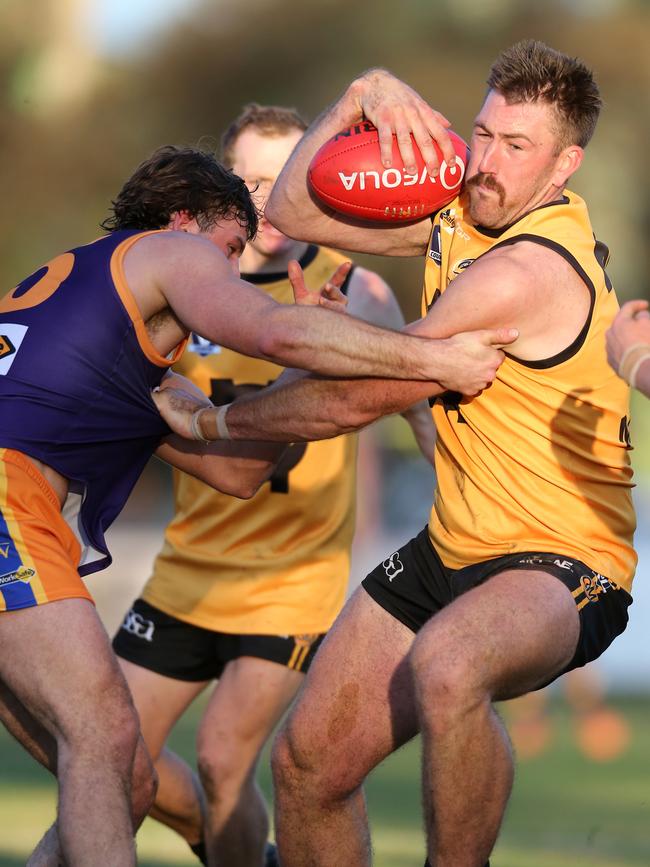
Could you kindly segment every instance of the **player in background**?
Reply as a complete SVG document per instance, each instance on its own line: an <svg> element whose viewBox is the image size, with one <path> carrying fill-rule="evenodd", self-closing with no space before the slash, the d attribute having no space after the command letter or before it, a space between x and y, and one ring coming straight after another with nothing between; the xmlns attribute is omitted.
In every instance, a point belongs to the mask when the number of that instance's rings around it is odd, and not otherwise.
<svg viewBox="0 0 650 867"><path fill-rule="evenodd" d="M519 333L490 388L469 399L443 392L435 403L437 488L428 527L373 570L346 605L321 648L274 747L276 830L282 867L369 865L372 853L361 785L372 768L420 730L423 743L422 781L430 866L483 867L494 846L512 785L514 769L510 743L492 702L524 694L599 656L625 627L635 564L628 429L629 389L608 366L603 338L619 307L606 271L607 248L594 240L586 204L565 186L580 164L600 113L601 99L591 72L579 61L530 39L501 52L489 73L487 94L475 120L464 192L431 219L398 227L372 227L339 217L310 197L306 171L317 149L337 132L368 117L379 129L383 165L390 165L394 132L408 173L414 171L411 132L431 172L437 169L433 138L449 160L453 155L444 120L410 88L383 70L372 70L357 79L305 134L279 178L267 208L267 217L283 231L356 250L426 257L422 318L411 331L434 336L505 322ZM244 437L250 426L270 433L286 418L284 433L296 441L354 427L424 396L418 385L294 378L258 397L244 397L226 410L191 410L191 402L171 392L158 402L179 433L188 432L190 417L209 438Z"/></svg>
<svg viewBox="0 0 650 867"><path fill-rule="evenodd" d="M606 344L609 363L622 379L648 397L650 397L650 329L650 314L648 310L648 300L633 300L624 304L606 334Z"/></svg>
<svg viewBox="0 0 650 867"><path fill-rule="evenodd" d="M137 168L114 202L107 235L55 257L0 299L0 572L0 719L21 744L59 778L58 818L30 858L30 867L54 867L63 863L126 867L136 863L134 832L154 799L155 777L142 742L131 696L82 577L111 563L104 533L121 510L145 463L153 453L229 493L250 497L272 468L280 452L275 445L214 446L182 440L171 434L152 401L152 388L169 385L168 368L180 355L190 333L199 331L212 342L271 361L346 375L360 373L456 380L457 387L473 390L490 381L504 354L492 348L499 334L466 335L452 341L433 341L386 331L328 310L281 304L239 277L239 257L256 229L258 217L245 184L208 153L166 146ZM318 303L319 292L307 293L298 267L291 276L302 299Z"/></svg>
<svg viewBox="0 0 650 867"><path fill-rule="evenodd" d="M181 833L206 864L261 867L269 827L266 804L255 778L260 752L297 690L324 635L344 603L355 517L357 437L350 435L313 443L291 445L269 480L254 497L246 501L222 495L186 474L174 473L175 512L148 583L126 617L113 642L134 699L146 743L160 778L152 815ZM241 276L281 303L293 303L288 263L297 259L309 288L321 286L346 259L334 250L287 238L267 221L262 212L276 177L305 130L306 124L293 109L249 104L222 137L222 161L244 179L261 213L259 231L240 257ZM190 378L215 404L223 404L275 381L283 369L269 362L247 357L193 334L175 370ZM342 287L348 299L347 312L375 324L398 329L405 323L389 286L376 274L354 266ZM199 725L196 743L199 775L205 797L205 816L201 808L200 788L188 765L164 747L170 730L190 703L216 679L216 684ZM432 462L435 431L427 402L405 411L426 458ZM275 861L271 848L266 853L267 866Z"/></svg>

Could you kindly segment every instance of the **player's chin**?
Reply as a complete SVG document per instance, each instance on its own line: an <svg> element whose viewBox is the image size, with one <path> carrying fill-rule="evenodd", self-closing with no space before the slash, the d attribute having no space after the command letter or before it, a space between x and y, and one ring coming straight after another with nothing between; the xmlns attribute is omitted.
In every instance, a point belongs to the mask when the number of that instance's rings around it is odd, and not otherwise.
<svg viewBox="0 0 650 867"><path fill-rule="evenodd" d="M475 224L488 229L495 229L500 228L504 225L503 216L501 209L495 207L496 204L476 195L470 197L469 208L471 219Z"/></svg>

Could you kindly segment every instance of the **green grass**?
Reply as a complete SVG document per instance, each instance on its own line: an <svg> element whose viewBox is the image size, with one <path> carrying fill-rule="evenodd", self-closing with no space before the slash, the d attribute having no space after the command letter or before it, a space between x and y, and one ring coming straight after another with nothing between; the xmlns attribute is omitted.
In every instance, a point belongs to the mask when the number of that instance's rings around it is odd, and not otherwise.
<svg viewBox="0 0 650 867"><path fill-rule="evenodd" d="M551 711L555 734L551 748L540 758L519 763L515 787L501 837L492 859L493 867L647 867L650 863L650 699L629 699L616 702L631 726L632 736L628 750L615 761L596 763L586 760L576 748L571 720L564 705L554 704ZM372 825L376 867L422 867L424 849L419 802L419 744L414 742L392 757L370 777L367 790ZM23 866L28 853L54 815L55 788L49 776L24 755L2 729L0 733L0 867ZM199 864L181 839L152 820L147 820L139 835L139 858L143 867L179 867ZM185 715L173 736L172 746L190 760L193 753L193 734L199 707ZM261 777L265 790L271 790L267 768Z"/></svg>

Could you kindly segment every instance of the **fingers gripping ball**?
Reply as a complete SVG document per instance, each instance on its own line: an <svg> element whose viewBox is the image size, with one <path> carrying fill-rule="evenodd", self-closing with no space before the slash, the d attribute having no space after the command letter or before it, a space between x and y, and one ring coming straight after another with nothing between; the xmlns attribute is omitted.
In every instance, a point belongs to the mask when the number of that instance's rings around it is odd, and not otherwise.
<svg viewBox="0 0 650 867"><path fill-rule="evenodd" d="M455 166L448 167L436 145L440 166L439 175L433 179L428 174L418 147L414 142L417 174L410 174L405 171L395 136L393 140L393 166L387 169L382 164L377 130L374 125L366 121L344 130L326 142L315 155L310 165L308 175L311 188L318 199L335 210L347 215L366 220L384 222L402 222L418 219L433 213L453 199L458 194L464 177L468 154L467 144L450 129L449 131L457 157Z"/></svg>

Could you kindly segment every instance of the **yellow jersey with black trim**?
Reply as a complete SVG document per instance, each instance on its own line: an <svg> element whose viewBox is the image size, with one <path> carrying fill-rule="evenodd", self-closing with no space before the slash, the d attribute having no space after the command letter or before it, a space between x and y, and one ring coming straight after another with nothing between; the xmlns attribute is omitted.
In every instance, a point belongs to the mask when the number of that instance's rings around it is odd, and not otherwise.
<svg viewBox="0 0 650 867"><path fill-rule="evenodd" d="M522 361L508 354L491 387L472 399L448 392L436 401L432 411L438 432L436 459L437 488L429 524L430 537L445 565L453 569L511 553L534 551L569 555L580 560L629 591L637 560L631 543L636 523L631 498L632 474L629 458L629 389L607 364L604 335L618 309L617 298L605 270L608 248L595 240L584 201L567 190L561 201L537 208L503 230L485 230L473 224L462 195L435 216L426 260L423 308L426 312L453 280L479 258L492 250L524 240L540 244L562 255L583 279L591 295L590 313L578 337L562 353L539 361Z"/></svg>
<svg viewBox="0 0 650 867"><path fill-rule="evenodd" d="M241 500L218 492L190 476L174 471L175 516L166 529L164 546L156 560L153 574L142 593L145 601L182 620L204 628L235 634L297 634L326 632L345 601L355 516L357 436L345 436L318 442L292 445L273 475L250 500ZM241 394L264 387L279 376L283 368L267 361L250 358L192 335L188 349L174 369L193 380L216 404L228 403ZM310 245L301 260L308 288L321 287L345 257L334 251ZM292 289L286 273L276 274L242 274L243 279L253 282L280 303L293 303Z"/></svg>

